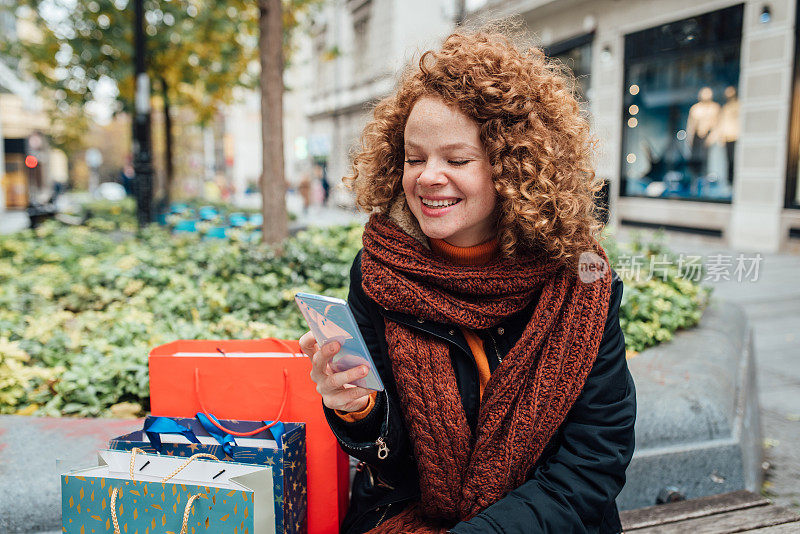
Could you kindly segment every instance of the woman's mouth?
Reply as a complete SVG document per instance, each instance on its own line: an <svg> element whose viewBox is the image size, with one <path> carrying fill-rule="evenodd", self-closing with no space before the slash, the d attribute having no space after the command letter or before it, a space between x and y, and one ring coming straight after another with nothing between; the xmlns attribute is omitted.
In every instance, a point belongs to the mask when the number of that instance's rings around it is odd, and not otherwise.
<svg viewBox="0 0 800 534"><path fill-rule="evenodd" d="M423 214L428 217L438 217L446 214L462 201L462 199L455 198L451 199L437 200L427 199L419 196L421 203L421 210Z"/></svg>
<svg viewBox="0 0 800 534"><path fill-rule="evenodd" d="M439 209L449 207L459 203L461 199L435 200L426 199L420 196L421 203L425 206L434 209Z"/></svg>

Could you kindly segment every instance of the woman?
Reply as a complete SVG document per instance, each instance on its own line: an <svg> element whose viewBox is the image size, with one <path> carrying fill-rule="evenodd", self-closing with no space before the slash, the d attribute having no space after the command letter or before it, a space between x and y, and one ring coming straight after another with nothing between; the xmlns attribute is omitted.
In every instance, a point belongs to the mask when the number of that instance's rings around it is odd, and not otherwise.
<svg viewBox="0 0 800 534"><path fill-rule="evenodd" d="M378 103L354 160L352 181L359 206L372 213L351 272L350 304L387 391L377 393L349 384L366 374L364 366L335 374L328 365L339 346L317 347L310 332L299 339L304 352L312 358L312 370L331 428L345 451L360 460L343 533L380 532L619 532L621 528L614 500L624 484L626 468L632 456L636 391L627 368L618 312L623 288L595 237L600 229L592 198L599 189L590 165L593 144L566 78L537 49L521 52L503 35L455 33L436 51L428 51L403 78L396 92Z"/></svg>

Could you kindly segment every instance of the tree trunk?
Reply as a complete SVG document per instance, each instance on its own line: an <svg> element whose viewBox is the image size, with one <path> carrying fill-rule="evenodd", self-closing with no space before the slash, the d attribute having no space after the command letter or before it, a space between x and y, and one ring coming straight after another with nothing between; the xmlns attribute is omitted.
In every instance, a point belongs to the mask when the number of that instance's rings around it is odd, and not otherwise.
<svg viewBox="0 0 800 534"><path fill-rule="evenodd" d="M173 182L174 167L173 162L173 144L172 125L170 113L171 108L168 93L168 87L164 78L160 78L164 110L164 127L165 149L165 180L164 187L163 206L168 210L171 199L171 190Z"/></svg>
<svg viewBox="0 0 800 534"><path fill-rule="evenodd" d="M282 116L283 70L283 48L282 7L281 0L259 0L260 16L259 26L260 30L259 43L261 70L260 83L261 93L262 143L262 173L260 177L260 187L262 198L263 238L266 243L277 244L288 236L287 214L285 203L286 186L284 174Z"/></svg>
<svg viewBox="0 0 800 534"><path fill-rule="evenodd" d="M455 5L455 10L454 21L457 26L461 26L466 18L466 0L456 0Z"/></svg>

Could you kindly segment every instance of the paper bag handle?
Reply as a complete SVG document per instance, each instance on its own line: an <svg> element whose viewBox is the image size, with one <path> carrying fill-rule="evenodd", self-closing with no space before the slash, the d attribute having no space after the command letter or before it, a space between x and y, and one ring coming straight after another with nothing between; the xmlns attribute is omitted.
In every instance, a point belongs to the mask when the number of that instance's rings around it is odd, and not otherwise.
<svg viewBox="0 0 800 534"><path fill-rule="evenodd" d="M288 353L293 355L298 353L284 340L283 340L275 338L263 338L263 340L267 340L275 342L282 346L286 349Z"/></svg>
<svg viewBox="0 0 800 534"><path fill-rule="evenodd" d="M207 498L206 494L198 493L190 496L185 507L180 534L187 534L187 527L189 514L194 501L198 498ZM114 528L114 534L121 534L115 508L117 495L119 488L115 487L112 492L111 499L111 505L110 503L112 520Z"/></svg>
<svg viewBox="0 0 800 534"><path fill-rule="evenodd" d="M300 354L292 348L286 341L281 339L269 337L260 339L259 341L270 341L275 343L281 346L286 350L288 354L293 355ZM227 357L227 353L220 348L221 347L216 347L216 351L220 353L222 356Z"/></svg>
<svg viewBox="0 0 800 534"><path fill-rule="evenodd" d="M205 453L198 453L190 457L169 475L161 480L161 483L168 481L176 475L193 461L199 458L206 458L219 461L218 457ZM182 528L180 534L186 534L187 530L188 517L193 501L200 497L206 498L205 494L200 493L191 495L187 502L184 512ZM112 492L110 505L112 520L114 527L114 534L120 534L117 516L115 508L119 488L115 487ZM131 481L134 481L134 475L135 457L137 453L145 453L142 449L134 447L131 451L131 457L129 467L129 473Z"/></svg>
<svg viewBox="0 0 800 534"><path fill-rule="evenodd" d="M277 415L271 423L248 432L238 432L226 428L216 421L216 418L212 417L204 405L200 391L200 382L199 369L195 367L195 393L202 412L209 420L212 424L220 430L237 437L248 437L269 429L280 421L288 398L289 380L289 374L288 369L284 368L283 370L284 384L282 401Z"/></svg>

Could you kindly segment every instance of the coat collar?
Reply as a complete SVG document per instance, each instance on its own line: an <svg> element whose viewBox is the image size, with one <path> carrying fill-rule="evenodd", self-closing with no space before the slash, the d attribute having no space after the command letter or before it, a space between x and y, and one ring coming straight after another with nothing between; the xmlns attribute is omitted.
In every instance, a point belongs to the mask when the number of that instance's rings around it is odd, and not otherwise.
<svg viewBox="0 0 800 534"><path fill-rule="evenodd" d="M401 191L391 202L386 212L386 214L399 228L422 244L430 250L430 245L427 237L422 231L416 218L411 211L406 202L405 196Z"/></svg>

